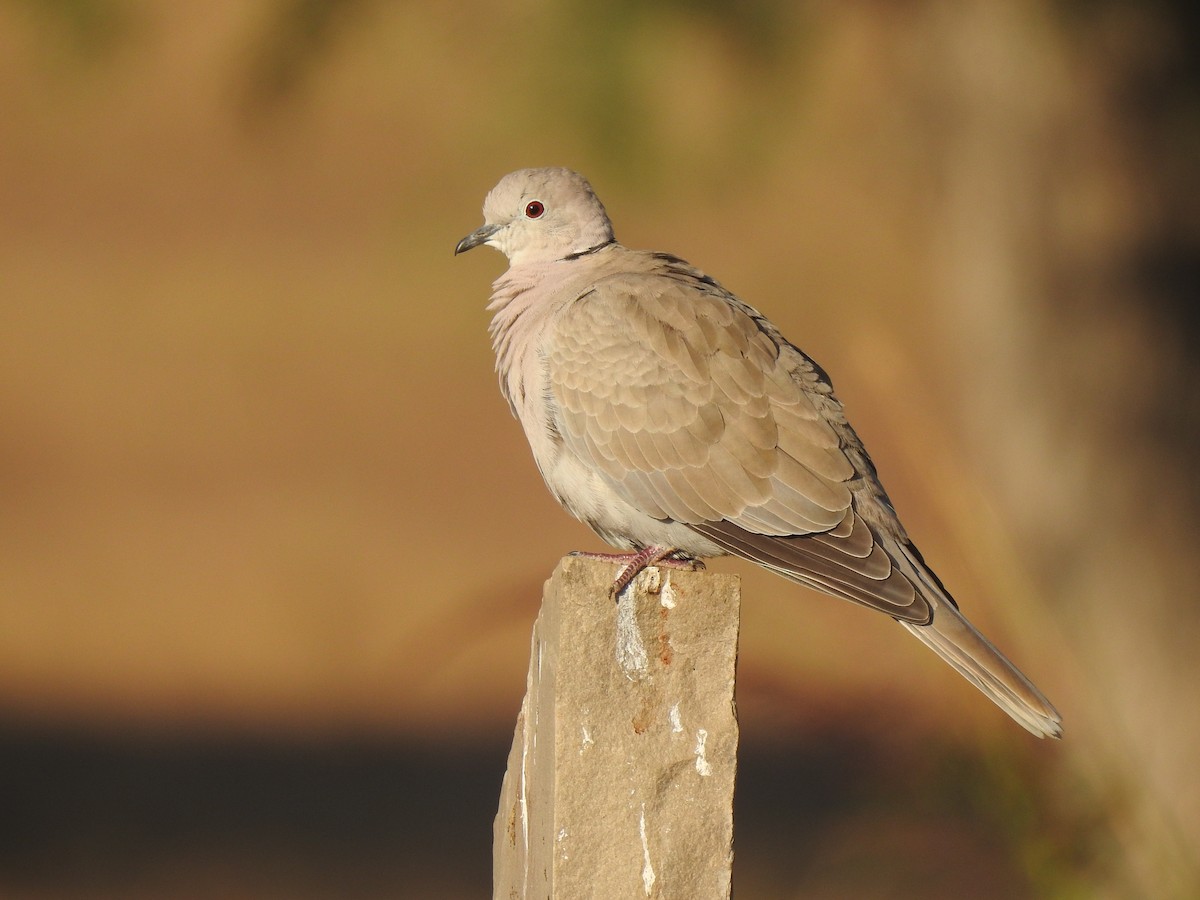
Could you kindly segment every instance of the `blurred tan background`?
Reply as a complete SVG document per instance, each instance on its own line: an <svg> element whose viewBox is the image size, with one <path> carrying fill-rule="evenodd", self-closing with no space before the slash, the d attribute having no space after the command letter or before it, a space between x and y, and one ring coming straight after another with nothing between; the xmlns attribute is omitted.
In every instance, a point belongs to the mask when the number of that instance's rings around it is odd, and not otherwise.
<svg viewBox="0 0 1200 900"><path fill-rule="evenodd" d="M683 254L766 313L829 371L913 536L965 609L1061 707L1068 731L1061 745L1032 740L892 622L725 561L714 566L745 575L739 699L743 729L735 889L739 898L1189 898L1199 896L1200 614L1197 609L1200 207L1200 69L1190 4L1119 2L584 3L577 0L427 4L309 0L159 4L129 0L7 0L0 20L0 897L484 897L490 888L490 829L542 583L563 552L600 545L548 497L495 384L483 305L504 261L488 249L454 260L454 242L480 223L483 194L511 168L563 163L589 174L625 243Z"/></svg>

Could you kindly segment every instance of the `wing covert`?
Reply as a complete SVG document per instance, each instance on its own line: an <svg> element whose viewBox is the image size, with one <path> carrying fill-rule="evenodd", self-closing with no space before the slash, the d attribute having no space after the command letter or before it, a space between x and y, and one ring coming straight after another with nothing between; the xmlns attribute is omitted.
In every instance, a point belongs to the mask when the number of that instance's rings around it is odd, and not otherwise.
<svg viewBox="0 0 1200 900"><path fill-rule="evenodd" d="M569 449L599 469L622 498L652 516L692 524L724 520L755 532L776 536L821 533L839 524L852 503L849 483L857 474L840 447L838 436L793 371L807 359L766 335L752 315L721 291L659 273L625 274L603 278L561 312L546 351L546 364L560 432Z"/></svg>

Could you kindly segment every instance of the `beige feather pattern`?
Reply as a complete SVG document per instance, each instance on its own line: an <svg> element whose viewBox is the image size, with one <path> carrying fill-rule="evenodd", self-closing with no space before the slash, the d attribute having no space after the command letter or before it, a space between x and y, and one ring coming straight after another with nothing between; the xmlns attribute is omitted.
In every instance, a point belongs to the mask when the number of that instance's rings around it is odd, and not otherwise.
<svg viewBox="0 0 1200 900"><path fill-rule="evenodd" d="M503 391L524 427L545 482L564 507L616 547L695 557L736 554L808 587L879 610L895 618L1030 732L1059 737L1062 721L1047 699L965 619L905 532L870 460L823 371L759 313L698 270L670 254L632 251L615 242L607 215L584 178L566 169L532 169L507 175L486 199L484 226L460 242L456 252L487 242L507 254L511 268L494 286L492 330Z"/></svg>

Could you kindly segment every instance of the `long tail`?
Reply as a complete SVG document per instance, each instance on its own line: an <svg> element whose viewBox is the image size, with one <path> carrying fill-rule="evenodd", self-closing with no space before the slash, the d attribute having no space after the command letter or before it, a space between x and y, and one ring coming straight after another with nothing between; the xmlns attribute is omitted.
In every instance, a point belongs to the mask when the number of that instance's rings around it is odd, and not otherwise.
<svg viewBox="0 0 1200 900"><path fill-rule="evenodd" d="M954 607L942 604L936 611L930 625L901 624L980 690L1017 722L1037 737L1062 737L1062 718L1049 700Z"/></svg>
<svg viewBox="0 0 1200 900"><path fill-rule="evenodd" d="M995 647L965 618L912 546L902 548L903 560L912 565L914 580L934 609L931 624L922 625L901 621L902 625L987 696L1019 724L1037 737L1061 738L1062 718L1047 698Z"/></svg>
<svg viewBox="0 0 1200 900"><path fill-rule="evenodd" d="M833 530L815 538L770 536L753 533L726 521L691 525L694 530L730 553L752 561L798 583L890 614L1028 731L1039 737L1061 737L1061 717L1044 695L965 619L940 581L907 538L870 531L862 518L854 517L855 528L839 535ZM885 581L871 570L877 561L870 553L876 540L898 569L890 569ZM900 618L906 610L919 619L930 613L929 624L920 625Z"/></svg>
<svg viewBox="0 0 1200 900"><path fill-rule="evenodd" d="M918 640L951 665L964 677L1028 731L1040 738L1062 738L1062 717L1052 703L998 650L951 604L938 604L930 625L915 625L910 622L901 622Z"/></svg>

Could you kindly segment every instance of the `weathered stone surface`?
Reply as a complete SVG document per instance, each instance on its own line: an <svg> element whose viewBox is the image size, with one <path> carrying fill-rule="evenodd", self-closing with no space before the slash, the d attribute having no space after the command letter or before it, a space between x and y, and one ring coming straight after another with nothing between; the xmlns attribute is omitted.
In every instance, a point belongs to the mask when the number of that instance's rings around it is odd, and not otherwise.
<svg viewBox="0 0 1200 900"><path fill-rule="evenodd" d="M740 597L738 577L658 568L644 571L616 605L607 594L614 574L613 564L566 557L546 584L542 608L533 630L527 692L517 724L494 827L494 900L631 900L642 897L669 900L724 900L729 897L732 854L732 806L738 733L733 698Z"/></svg>

